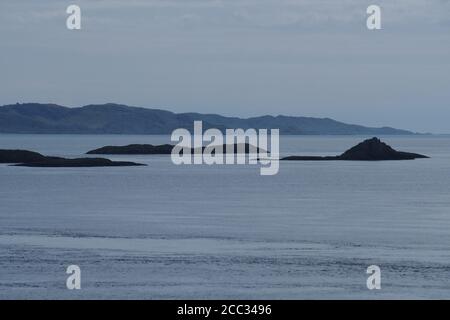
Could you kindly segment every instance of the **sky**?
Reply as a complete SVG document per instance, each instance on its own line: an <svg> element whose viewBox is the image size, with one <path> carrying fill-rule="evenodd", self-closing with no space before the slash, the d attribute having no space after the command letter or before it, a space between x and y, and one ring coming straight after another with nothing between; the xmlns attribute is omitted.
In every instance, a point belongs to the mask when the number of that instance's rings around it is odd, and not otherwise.
<svg viewBox="0 0 450 320"><path fill-rule="evenodd" d="M71 107L110 102L152 108L161 108L176 112L200 112L246 117L266 114L321 117L329 117L340 121L370 126L390 126L419 132L450 133L450 0L328 0L80 0L0 0L0 105L21 102L55 103ZM381 6L382 30L368 30L366 26L366 8L372 4ZM66 25L66 8L71 4L79 5L82 13L80 30L67 30Z"/></svg>

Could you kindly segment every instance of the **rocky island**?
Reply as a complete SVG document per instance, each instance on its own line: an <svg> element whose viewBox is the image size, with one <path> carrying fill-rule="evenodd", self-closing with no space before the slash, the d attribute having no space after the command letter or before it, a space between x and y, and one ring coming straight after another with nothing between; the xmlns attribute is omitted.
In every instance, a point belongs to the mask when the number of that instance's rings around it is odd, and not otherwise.
<svg viewBox="0 0 450 320"><path fill-rule="evenodd" d="M117 161L113 161L103 158L81 158L71 159L56 157L45 156L39 153L25 150L0 150L0 163L5 163L12 164L16 166L37 167L100 167L133 166L143 166L145 165L132 162Z"/></svg>
<svg viewBox="0 0 450 320"><path fill-rule="evenodd" d="M379 139L375 137L374 138L368 139L351 148L340 155L336 156L291 156L280 159L283 160L312 161L340 160L355 161L371 161L394 160L410 160L429 157L420 154L397 151Z"/></svg>
<svg viewBox="0 0 450 320"><path fill-rule="evenodd" d="M166 144L162 145L142 144L131 144L124 146L106 146L87 152L87 154L99 154L122 155L148 155L155 154L153 155L166 154L171 154L174 145Z"/></svg>
<svg viewBox="0 0 450 320"><path fill-rule="evenodd" d="M0 163L24 163L33 162L44 161L46 157L43 155L39 153L25 150L4 150L0 149Z"/></svg>
<svg viewBox="0 0 450 320"><path fill-rule="evenodd" d="M161 145L141 144L132 144L124 146L107 146L103 147L87 152L87 154L92 154L125 155L156 155L171 154L172 150L175 146L168 144ZM242 148L246 154L250 153L250 144L246 143L244 144L243 149L242 144L237 144L237 142L234 146L234 153L238 153L239 148L240 150ZM223 153L226 153L227 144L223 144L222 147ZM258 153L262 153L266 151L255 147ZM194 148L188 148L189 152L193 154L195 150ZM206 147L202 147L202 153Z"/></svg>

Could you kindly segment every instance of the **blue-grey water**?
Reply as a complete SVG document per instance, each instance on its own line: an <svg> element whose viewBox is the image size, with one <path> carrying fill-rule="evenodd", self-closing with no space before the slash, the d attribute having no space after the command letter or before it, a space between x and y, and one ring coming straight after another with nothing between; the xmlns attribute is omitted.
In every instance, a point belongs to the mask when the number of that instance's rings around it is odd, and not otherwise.
<svg viewBox="0 0 450 320"><path fill-rule="evenodd" d="M431 159L377 162L282 162L278 176L260 176L258 166L174 166L168 156L116 156L108 158L147 163L147 167L78 168L29 168L0 165L0 299L62 298L66 299L115 298L171 299L176 298L316 299L333 298L450 298L450 136L389 136L382 139L397 149L429 155ZM168 136L22 135L0 135L0 148L33 150L49 155L78 157L88 150L106 145L122 145L132 143L168 143ZM281 137L281 154L338 154L365 138L360 136L328 137L292 137ZM66 267L73 264L81 267L81 290L66 290ZM368 290L366 268L373 263L381 268L381 290Z"/></svg>

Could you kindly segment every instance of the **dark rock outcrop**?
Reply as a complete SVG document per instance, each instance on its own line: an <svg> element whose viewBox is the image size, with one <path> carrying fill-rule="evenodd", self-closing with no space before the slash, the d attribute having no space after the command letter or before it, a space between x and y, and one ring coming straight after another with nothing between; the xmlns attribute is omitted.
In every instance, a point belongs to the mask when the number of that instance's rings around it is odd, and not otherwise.
<svg viewBox="0 0 450 320"><path fill-rule="evenodd" d="M41 161L47 158L43 155L36 152L33 152L25 150L0 150L0 163L19 163L32 162Z"/></svg>
<svg viewBox="0 0 450 320"><path fill-rule="evenodd" d="M366 140L362 142L341 154L339 157L340 160L355 160L366 161L389 160L411 160L419 158L427 158L429 157L420 154L397 151L379 139L375 137L374 138Z"/></svg>
<svg viewBox="0 0 450 320"><path fill-rule="evenodd" d="M132 145L120 146L107 146L87 152L87 154L98 154L121 155L146 155L167 154L171 154L174 145L166 144L162 145L140 144L130 144ZM240 148L243 144L234 144L234 153L237 154ZM250 153L250 144L245 143L244 148L244 153ZM227 153L226 149L227 145L223 143L222 147L223 153ZM257 153L262 153L266 151L256 147ZM196 149L192 148L187 150L193 154ZM202 153L205 148L206 147L202 147Z"/></svg>
<svg viewBox="0 0 450 320"><path fill-rule="evenodd" d="M143 164L133 163L135 162L112 161L108 159L100 158L85 158L69 159L57 157L49 157L35 152L24 150L0 150L0 163L14 164L16 166L39 167L99 167L122 166L143 166Z"/></svg>
<svg viewBox="0 0 450 320"><path fill-rule="evenodd" d="M17 164L14 166L37 167L106 167L129 166L145 166L144 164L140 164L132 162L116 161L112 161L108 159L100 158L83 158L69 159L52 157L48 157L43 161L24 163Z"/></svg>
<svg viewBox="0 0 450 320"><path fill-rule="evenodd" d="M312 161L341 160L356 161L371 161L394 160L411 160L421 158L428 158L427 156L419 154L397 151L375 137L374 138L366 140L351 148L338 156L327 156L323 157L317 156L291 156L280 159L283 160L289 160Z"/></svg>
<svg viewBox="0 0 450 320"><path fill-rule="evenodd" d="M139 155L160 154L171 154L172 150L174 146L169 144L160 145L142 144L131 144L124 146L107 146L93 150L86 153L89 154L100 154L123 155Z"/></svg>

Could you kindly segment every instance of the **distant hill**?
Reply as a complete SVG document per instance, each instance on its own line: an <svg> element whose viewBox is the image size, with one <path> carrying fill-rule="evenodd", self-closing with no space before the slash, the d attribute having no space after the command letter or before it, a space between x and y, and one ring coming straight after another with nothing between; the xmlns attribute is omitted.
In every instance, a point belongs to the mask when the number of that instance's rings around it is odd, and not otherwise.
<svg viewBox="0 0 450 320"><path fill-rule="evenodd" d="M0 107L0 133L77 134L170 134L174 129L181 128L192 130L194 120L203 120L203 129L212 128L217 128L221 130L228 128L239 128L246 129L250 128L261 129L279 128L281 134L288 135L387 135L414 134L413 132L387 127L375 128L343 123L327 118L279 116L264 116L248 118L227 117L213 114L185 113L175 113L163 110L142 108L115 104L89 105L78 108L70 108L52 104L25 103L27 104L4 105Z"/></svg>

